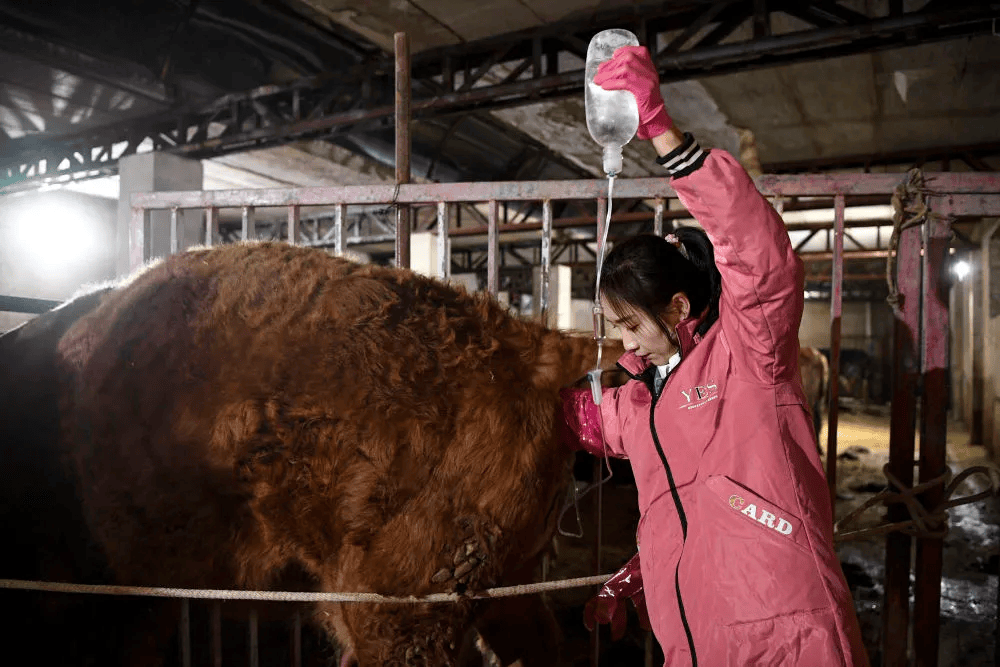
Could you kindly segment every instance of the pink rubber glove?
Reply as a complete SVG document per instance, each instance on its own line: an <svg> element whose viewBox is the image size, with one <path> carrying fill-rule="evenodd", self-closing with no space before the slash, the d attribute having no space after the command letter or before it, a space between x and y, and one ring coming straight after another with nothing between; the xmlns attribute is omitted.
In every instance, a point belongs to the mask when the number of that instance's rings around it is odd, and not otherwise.
<svg viewBox="0 0 1000 667"><path fill-rule="evenodd" d="M651 629L642 583L639 555L638 552L625 566L611 577L602 587L601 591L586 604L584 612L584 623L591 632L598 623L609 623L613 640L617 641L624 636L627 620L625 605L621 604L623 596L631 598L639 617L641 627L647 630Z"/></svg>
<svg viewBox="0 0 1000 667"><path fill-rule="evenodd" d="M641 139L647 140L665 133L672 127L673 123L666 111L660 90L658 74L647 49L642 46L624 46L615 50L612 59L600 64L593 82L607 90L628 90L636 98L640 121L636 136Z"/></svg>
<svg viewBox="0 0 1000 667"><path fill-rule="evenodd" d="M559 438L561 442L572 451L582 449L597 456L604 456L604 444L600 406L594 404L590 389L562 389L559 394L562 400Z"/></svg>

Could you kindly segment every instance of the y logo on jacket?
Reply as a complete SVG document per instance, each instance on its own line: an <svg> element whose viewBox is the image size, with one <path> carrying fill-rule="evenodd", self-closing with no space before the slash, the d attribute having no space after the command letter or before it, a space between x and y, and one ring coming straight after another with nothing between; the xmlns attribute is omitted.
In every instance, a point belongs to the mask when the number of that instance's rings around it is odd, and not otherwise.
<svg viewBox="0 0 1000 667"><path fill-rule="evenodd" d="M679 407L683 409L691 410L702 406L718 398L718 385L713 379L703 384L680 391L684 400Z"/></svg>

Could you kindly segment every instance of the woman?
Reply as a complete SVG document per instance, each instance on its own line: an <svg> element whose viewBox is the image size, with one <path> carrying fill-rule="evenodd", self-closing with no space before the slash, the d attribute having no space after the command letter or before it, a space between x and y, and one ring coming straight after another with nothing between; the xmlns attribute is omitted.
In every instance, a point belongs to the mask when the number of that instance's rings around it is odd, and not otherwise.
<svg viewBox="0 0 1000 667"><path fill-rule="evenodd" d="M641 109L638 137L652 141L680 199L706 230L682 229L667 239L640 237L615 247L603 265L601 299L607 319L621 330L626 352L618 362L633 379L621 388L605 390L601 406L594 406L586 390L565 392L564 408L573 443L592 452L630 459L635 474L642 516L637 535L639 554L608 583L586 609L586 620L622 624L624 607L618 600L629 595L641 610L645 597L650 622L669 665L798 665L813 667L868 665L851 596L833 547L831 504L797 370L798 331L803 305L803 273L782 221L739 164L723 151L706 152L674 127L665 110L656 71L645 47L622 47L600 69L595 82L607 89L632 91Z"/></svg>

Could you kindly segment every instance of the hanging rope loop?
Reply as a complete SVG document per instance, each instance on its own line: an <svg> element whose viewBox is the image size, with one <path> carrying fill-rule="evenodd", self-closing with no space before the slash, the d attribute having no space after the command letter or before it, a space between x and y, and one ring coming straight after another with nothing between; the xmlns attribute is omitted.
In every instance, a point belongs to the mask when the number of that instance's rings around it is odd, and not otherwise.
<svg viewBox="0 0 1000 667"><path fill-rule="evenodd" d="M923 172L917 168L912 168L907 174L906 179L895 188L891 200L893 211L893 227L888 246L888 253L886 263L886 280L889 294L887 300L897 316L904 306L903 297L899 292L896 274L897 253L901 234L905 229L922 224L929 219L952 221L952 217L939 214L932 211L927 201L927 197L942 194L927 188Z"/></svg>

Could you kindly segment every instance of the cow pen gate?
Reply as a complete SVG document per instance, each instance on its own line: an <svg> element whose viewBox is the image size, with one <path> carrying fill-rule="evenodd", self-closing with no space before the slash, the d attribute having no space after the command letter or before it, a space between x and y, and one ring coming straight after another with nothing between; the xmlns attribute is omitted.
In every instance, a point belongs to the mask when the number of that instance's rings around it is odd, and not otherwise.
<svg viewBox="0 0 1000 667"><path fill-rule="evenodd" d="M840 346L840 322L844 259L854 254L843 250L845 206L856 198L891 197L896 205L898 241L890 255L891 279L898 295L894 298L895 348L889 474L895 489L917 501L916 517L899 502L888 505L886 546L882 644L883 665L895 667L908 664L908 636L912 630L916 665L937 665L942 543L939 511L947 510L945 450L947 390L948 308L945 273L951 218L1000 216L1000 174L914 173L907 174L849 174L757 177L757 186L779 208L790 198L832 197L834 205L833 284L831 295L831 356L836 370ZM499 288L500 236L513 231L539 233L543 277L551 269L553 230L568 226L587 226L602 231L607 207L604 180L386 185L230 191L144 193L133 195L130 231L130 258L133 269L143 264L151 210L168 210L172 253L180 249L178 227L181 210L204 211L204 244L211 245L217 241L220 209L233 207L242 211L242 238L251 238L256 207L285 208L289 242L298 242L303 206L333 206L332 239L334 252L346 251L346 210L351 205L377 205L404 208L435 207L438 250L438 276L450 275L449 237L481 233L487 240L487 290L495 295ZM0 588L120 594L166 595L183 598L182 625L188 621L186 598L313 599L309 594L232 591L183 591L81 586L2 580ZM653 211L642 215L658 234L679 212L668 205L675 196L667 178L624 179L615 185L618 198L650 201ZM834 374L830 385L827 472L832 495L836 486L838 387ZM486 203L488 214L485 227L450 229L449 206L464 203ZM508 202L533 203L541 207L541 221L512 224L500 223L499 206ZM553 218L553 204L572 200L598 203L593 221ZM916 549L913 620L910 616L910 554L915 542ZM179 637L183 664L190 660L190 637L183 629ZM297 642L302 622L295 620L292 664L302 657ZM251 617L248 639L252 650L257 640L255 619ZM544 277L540 311L548 310L548 284ZM612 218L612 225L635 221L637 213ZM919 463L914 453L918 415L921 440ZM218 602L212 612L213 635L219 630ZM915 523L919 529L893 530L892 524ZM213 640L214 664L222 664L218 646ZM595 548L595 566L600 562L600 530ZM403 245L404 230L397 228L397 249ZM600 577L591 577L574 585L594 585ZM251 649L251 664L257 664Z"/></svg>
<svg viewBox="0 0 1000 667"><path fill-rule="evenodd" d="M833 288L831 295L831 368L839 367L843 275L845 206L852 197L892 197L897 210L895 272L887 272L898 294L894 299L895 351L889 473L902 490L915 489L928 515L947 501L943 482L927 487L928 481L945 479L948 325L946 262L953 216L1000 216L1000 174L913 173L909 174L848 174L757 177L757 186L781 210L784 199L796 197L832 197L834 202ZM487 239L487 290L494 295L499 291L500 234L505 232L540 230L542 289L540 312L544 315L549 308L548 277L551 266L552 233L561 222L553 217L553 202L589 200L598 204L593 224L601 234L608 205L605 180L556 181L389 185L135 194L132 199L130 258L133 269L143 264L150 210L170 210L171 252L178 251L178 218L180 210L204 210L206 246L218 237L219 208L239 208L242 212L242 239L251 239L255 207L286 207L288 242L297 243L302 207L333 206L333 248L338 254L346 249L345 226L347 205L395 206L398 210L435 206L439 278L450 276L449 204L486 203L489 224L463 233L484 233ZM913 624L914 651L918 665L937 665L942 543L939 524L917 534ZM907 665L907 637L910 629L909 592L911 533L894 531L887 536L885 598L883 610L883 665ZM667 201L677 197L666 178L623 179L615 185L617 198L653 201L653 229L662 234L665 217L674 215ZM835 501L837 447L838 383L834 372L830 381L827 474L831 497ZM541 204L541 222L500 225L497 206L511 202ZM410 225L408 216L396 215L407 223L396 228L396 265L407 266ZM917 485L914 489L915 442L918 394L921 444ZM904 522L910 517L900 503L889 505L889 522ZM595 562L599 564L600 542L595 546Z"/></svg>

